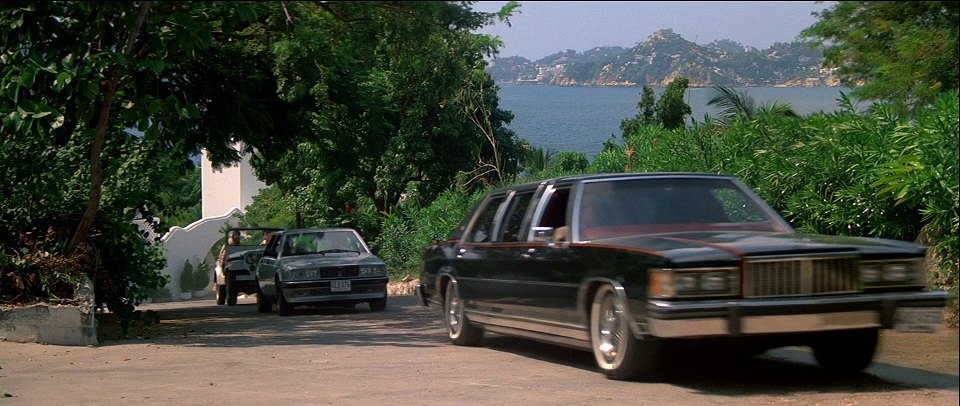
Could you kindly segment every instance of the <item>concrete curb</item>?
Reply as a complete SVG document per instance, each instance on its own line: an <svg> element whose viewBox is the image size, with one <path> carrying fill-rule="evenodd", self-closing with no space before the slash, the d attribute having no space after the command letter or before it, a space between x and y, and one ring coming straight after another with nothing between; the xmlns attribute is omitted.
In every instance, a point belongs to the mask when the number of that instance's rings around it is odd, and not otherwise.
<svg viewBox="0 0 960 406"><path fill-rule="evenodd" d="M86 310L81 306L70 306L40 304L19 308L0 308L0 340L25 343L39 343L74 346L98 345L95 315L92 311Z"/></svg>

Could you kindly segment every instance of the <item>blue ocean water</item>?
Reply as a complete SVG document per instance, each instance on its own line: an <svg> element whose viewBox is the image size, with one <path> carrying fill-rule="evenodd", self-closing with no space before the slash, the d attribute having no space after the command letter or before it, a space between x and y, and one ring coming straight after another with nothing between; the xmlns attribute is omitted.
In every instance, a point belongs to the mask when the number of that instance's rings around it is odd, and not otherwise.
<svg viewBox="0 0 960 406"><path fill-rule="evenodd" d="M603 143L612 138L621 143L620 121L636 115L642 87L565 87L559 86L499 84L500 108L511 111L516 117L508 127L533 146L556 151L584 152L590 160L601 151ZM848 88L808 87L779 88L765 87L752 87L734 90L744 91L759 105L776 101L789 103L798 114L805 115L816 112L832 112L838 110L841 92L850 93ZM693 120L703 121L705 114L716 116L716 110L706 104L716 93L712 88L694 88L687 91L687 102L691 107Z"/></svg>

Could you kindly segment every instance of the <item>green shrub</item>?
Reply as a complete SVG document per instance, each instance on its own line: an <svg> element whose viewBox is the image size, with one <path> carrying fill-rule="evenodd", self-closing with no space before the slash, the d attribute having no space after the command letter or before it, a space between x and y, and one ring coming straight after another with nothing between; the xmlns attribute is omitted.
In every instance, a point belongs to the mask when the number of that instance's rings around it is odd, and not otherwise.
<svg viewBox="0 0 960 406"><path fill-rule="evenodd" d="M453 230L457 228L483 193L470 194L460 190L449 190L444 192L429 206L422 208L412 206L403 206L385 221L378 241L381 247L379 255L387 264L391 279L399 279L405 276L414 276L419 274L423 251L434 240L442 240L448 238Z"/></svg>
<svg viewBox="0 0 960 406"><path fill-rule="evenodd" d="M206 261L202 261L193 272L193 290L204 290L210 282L211 270L209 265Z"/></svg>
<svg viewBox="0 0 960 406"><path fill-rule="evenodd" d="M194 268L192 263L187 259L181 269L180 278L180 288L182 293L188 293L194 290L195 281Z"/></svg>

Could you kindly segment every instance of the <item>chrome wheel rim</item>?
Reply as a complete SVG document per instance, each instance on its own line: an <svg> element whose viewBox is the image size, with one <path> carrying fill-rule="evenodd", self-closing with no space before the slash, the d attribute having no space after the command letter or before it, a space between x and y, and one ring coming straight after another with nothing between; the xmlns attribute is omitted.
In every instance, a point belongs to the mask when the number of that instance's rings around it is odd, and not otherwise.
<svg viewBox="0 0 960 406"><path fill-rule="evenodd" d="M597 349L607 364L615 364L620 353L623 341L621 325L622 325L622 310L616 304L613 296L607 293L602 300L600 310L600 317L598 325L598 338Z"/></svg>
<svg viewBox="0 0 960 406"><path fill-rule="evenodd" d="M450 335L454 337L458 335L461 327L461 307L462 305L456 288L454 287L449 290L447 297L447 327Z"/></svg>

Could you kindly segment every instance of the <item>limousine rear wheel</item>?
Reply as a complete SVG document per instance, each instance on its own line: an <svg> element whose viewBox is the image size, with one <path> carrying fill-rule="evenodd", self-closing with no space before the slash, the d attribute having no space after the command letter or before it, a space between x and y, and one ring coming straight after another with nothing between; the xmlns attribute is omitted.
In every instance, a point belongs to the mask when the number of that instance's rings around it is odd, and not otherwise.
<svg viewBox="0 0 960 406"><path fill-rule="evenodd" d="M483 337L483 331L469 322L464 313L463 303L460 297L457 283L452 279L447 282L443 308L444 314L444 323L448 333L448 337L453 344L464 346L474 346L479 344Z"/></svg>
<svg viewBox="0 0 960 406"><path fill-rule="evenodd" d="M626 304L611 285L603 285L595 294L591 309L590 326L591 347L597 364L601 370L608 378L624 380L635 379L650 375L656 366L656 357L655 342L639 340L634 337L630 330L629 321L626 314Z"/></svg>

